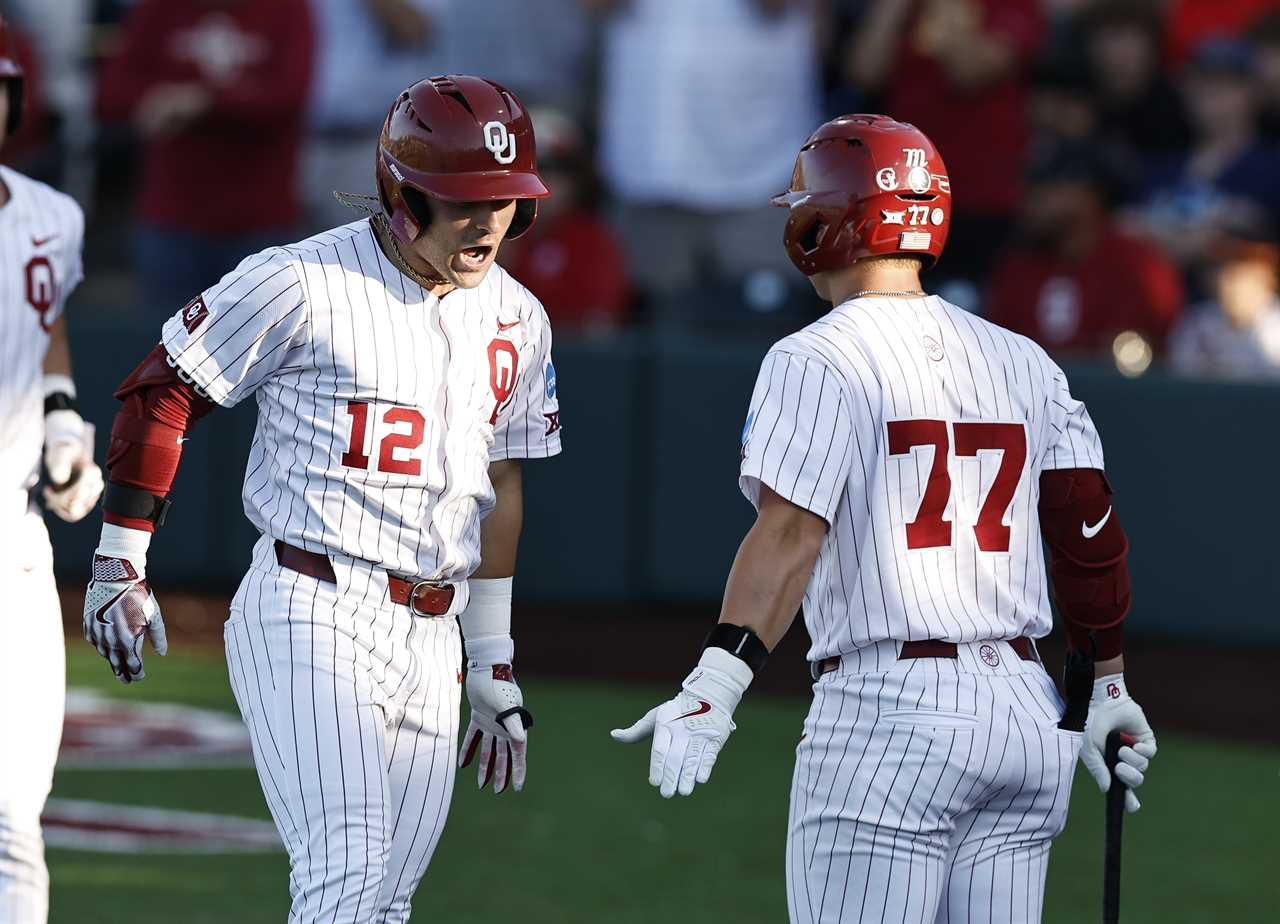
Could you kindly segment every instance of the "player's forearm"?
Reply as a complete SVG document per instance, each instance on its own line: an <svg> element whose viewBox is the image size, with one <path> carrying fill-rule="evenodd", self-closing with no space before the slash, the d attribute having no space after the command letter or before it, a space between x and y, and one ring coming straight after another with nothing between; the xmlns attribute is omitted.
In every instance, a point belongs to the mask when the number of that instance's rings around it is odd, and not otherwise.
<svg viewBox="0 0 1280 924"><path fill-rule="evenodd" d="M481 523L481 563L472 575L472 579L510 578L514 573L523 515L522 470L519 460L506 460L490 463L489 476L495 492L495 506Z"/></svg>
<svg viewBox="0 0 1280 924"><path fill-rule="evenodd" d="M154 511L165 505L161 502L169 492L181 457L181 441L197 420L216 406L192 385L181 380L162 346L157 346L117 389L116 396L123 404L113 424L106 463L110 472L108 492L103 507L106 524L150 532L156 527L154 516L147 514L148 498Z"/></svg>
<svg viewBox="0 0 1280 924"><path fill-rule="evenodd" d="M826 531L825 525L812 514L802 511L768 492L770 499L762 499L761 514L741 544L729 576L719 621L752 629L769 650L775 647L790 627L800 606Z"/></svg>

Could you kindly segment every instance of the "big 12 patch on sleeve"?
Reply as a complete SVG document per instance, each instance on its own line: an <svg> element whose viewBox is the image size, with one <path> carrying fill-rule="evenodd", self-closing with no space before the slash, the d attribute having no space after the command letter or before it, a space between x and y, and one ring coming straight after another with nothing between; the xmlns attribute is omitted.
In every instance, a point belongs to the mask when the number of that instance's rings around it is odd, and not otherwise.
<svg viewBox="0 0 1280 924"><path fill-rule="evenodd" d="M182 321L188 333L192 333L205 321L209 312L202 295L198 295L184 306L182 310Z"/></svg>

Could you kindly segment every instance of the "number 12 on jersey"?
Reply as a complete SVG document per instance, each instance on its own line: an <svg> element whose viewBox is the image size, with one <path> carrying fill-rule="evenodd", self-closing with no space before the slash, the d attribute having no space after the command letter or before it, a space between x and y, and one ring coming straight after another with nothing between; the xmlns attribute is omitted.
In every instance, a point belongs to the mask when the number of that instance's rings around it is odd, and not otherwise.
<svg viewBox="0 0 1280 924"><path fill-rule="evenodd" d="M381 418L384 426L391 428L381 438L376 470L384 473L417 476L421 474L422 460L413 454L424 442L426 418L417 408L393 406L386 409ZM364 452L370 405L366 402L348 401L346 412L351 418L351 432L347 450L341 454L341 463L346 467L370 470L370 457ZM399 429L399 424L408 424L407 433Z"/></svg>
<svg viewBox="0 0 1280 924"><path fill-rule="evenodd" d="M1022 476L1027 454L1027 441L1024 425L1017 423L976 422L950 422L933 419L890 420L887 425L889 455L910 455L918 447L933 447L933 459L921 502L914 520L906 524L907 546L910 550L952 547L952 523L942 519L953 490L950 463L952 445L956 458L977 457L981 451L1000 451L1000 463L996 476L980 508L974 529L979 549L989 552L1009 552L1011 528L1003 523Z"/></svg>

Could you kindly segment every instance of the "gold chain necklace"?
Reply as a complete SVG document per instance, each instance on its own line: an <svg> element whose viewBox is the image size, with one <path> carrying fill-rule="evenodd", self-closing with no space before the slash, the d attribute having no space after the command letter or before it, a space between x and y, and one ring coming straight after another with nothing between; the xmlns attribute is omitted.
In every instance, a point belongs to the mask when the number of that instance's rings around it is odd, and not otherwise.
<svg viewBox="0 0 1280 924"><path fill-rule="evenodd" d="M847 300L868 296L897 297L925 296L927 294L922 290L910 290L896 291L865 289L852 294Z"/></svg>

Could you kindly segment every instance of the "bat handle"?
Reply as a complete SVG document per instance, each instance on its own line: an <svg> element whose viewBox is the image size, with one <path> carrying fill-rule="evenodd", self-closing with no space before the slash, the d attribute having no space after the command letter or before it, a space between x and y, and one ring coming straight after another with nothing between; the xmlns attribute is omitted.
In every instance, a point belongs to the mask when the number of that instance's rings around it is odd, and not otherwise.
<svg viewBox="0 0 1280 924"><path fill-rule="evenodd" d="M1112 731L1107 736L1104 752L1104 761L1112 780L1106 798L1106 817L1104 867L1104 901L1103 918L1104 924L1119 924L1122 832L1126 787L1115 775L1114 771L1119 761L1118 751L1124 746L1130 746L1137 742L1135 737L1119 731Z"/></svg>

